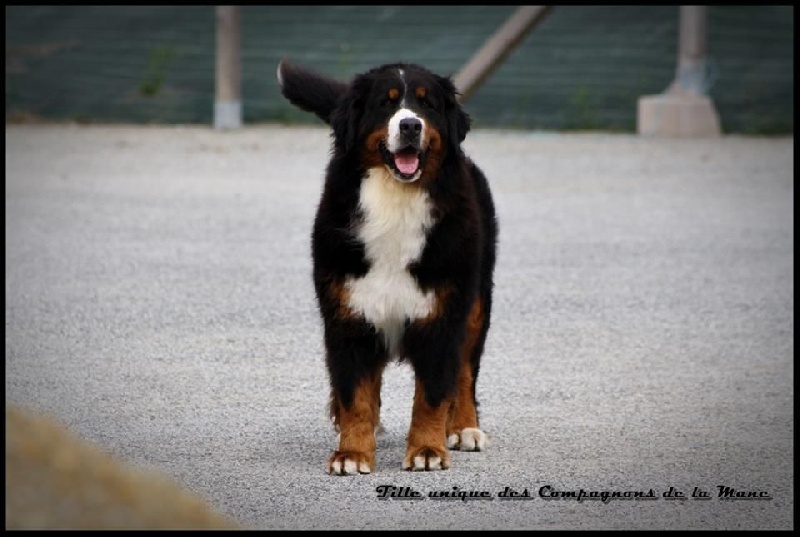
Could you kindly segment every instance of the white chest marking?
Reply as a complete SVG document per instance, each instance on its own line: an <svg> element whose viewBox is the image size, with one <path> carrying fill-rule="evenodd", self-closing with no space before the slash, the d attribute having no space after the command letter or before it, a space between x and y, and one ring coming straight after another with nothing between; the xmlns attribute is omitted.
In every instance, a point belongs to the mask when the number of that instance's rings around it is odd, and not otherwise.
<svg viewBox="0 0 800 537"><path fill-rule="evenodd" d="M349 293L349 307L354 311L361 314L383 334L391 355L396 356L399 351L399 343L406 319L412 320L429 316L434 306L435 297L433 290L423 293L407 269L409 264L419 259L425 245L427 230L434 224L431 212L432 205L427 193L417 188L411 188L398 182L383 168L372 168L362 181L360 193L360 208L363 214L363 221L357 229L357 236L365 244L365 253L371 267L364 277L348 279L346 283Z"/></svg>

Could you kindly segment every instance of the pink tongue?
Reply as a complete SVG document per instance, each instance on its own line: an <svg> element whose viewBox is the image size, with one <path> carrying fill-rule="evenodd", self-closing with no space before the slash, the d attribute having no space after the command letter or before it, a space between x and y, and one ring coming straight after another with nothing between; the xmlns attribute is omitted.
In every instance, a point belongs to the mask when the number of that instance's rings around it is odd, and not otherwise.
<svg viewBox="0 0 800 537"><path fill-rule="evenodd" d="M404 174L410 175L416 172L419 164L419 160L416 154L396 154L394 157L396 167Z"/></svg>

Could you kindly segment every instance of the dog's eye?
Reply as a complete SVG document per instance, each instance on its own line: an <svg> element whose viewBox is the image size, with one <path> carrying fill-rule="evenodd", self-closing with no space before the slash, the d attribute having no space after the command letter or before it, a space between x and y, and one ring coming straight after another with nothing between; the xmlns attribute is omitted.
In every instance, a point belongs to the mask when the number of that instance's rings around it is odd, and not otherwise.
<svg viewBox="0 0 800 537"><path fill-rule="evenodd" d="M424 108L431 109L435 109L437 105L436 101L432 98L430 94L423 94L417 94L417 100L420 105Z"/></svg>
<svg viewBox="0 0 800 537"><path fill-rule="evenodd" d="M398 101L398 99L393 99L390 97L386 97L388 98L383 99L380 104L381 107L386 108L392 107L396 105Z"/></svg>

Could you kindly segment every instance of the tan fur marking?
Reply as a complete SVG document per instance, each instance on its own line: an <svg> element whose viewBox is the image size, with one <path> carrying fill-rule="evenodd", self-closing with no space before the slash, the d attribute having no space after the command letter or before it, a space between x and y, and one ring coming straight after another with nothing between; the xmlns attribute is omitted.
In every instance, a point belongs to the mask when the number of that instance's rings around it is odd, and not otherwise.
<svg viewBox="0 0 800 537"><path fill-rule="evenodd" d="M466 336L462 347L461 360L461 368L458 380L456 394L448 415L447 426L447 436L457 433L466 428L478 428L478 419L472 390L473 378L471 356L478 339L484 321L482 305L480 299L476 299L467 318L466 327Z"/></svg>
<svg viewBox="0 0 800 537"><path fill-rule="evenodd" d="M434 292L435 297L434 299L432 308L429 314L425 317L417 320L416 323L424 326L437 320L444 312L446 302L453 289L451 286L441 286L443 287L436 288Z"/></svg>
<svg viewBox="0 0 800 537"><path fill-rule="evenodd" d="M419 183L424 184L431 181L437 174L441 165L441 161L443 156L443 141L440 133L432 124L428 123L427 134L428 139L427 152L427 161L422 172Z"/></svg>
<svg viewBox="0 0 800 537"><path fill-rule="evenodd" d="M384 163L379 148L379 143L386 140L388 136L388 128L384 127L371 133L367 138L365 145L365 150L363 158L365 170L374 167L383 167Z"/></svg>
<svg viewBox="0 0 800 537"><path fill-rule="evenodd" d="M445 423L448 409L450 405L449 401L444 401L437 407L432 407L426 402L423 383L417 378L415 385L415 392L410 429L407 436L407 448L403 468L414 468L414 458L422 456L428 461L435 458L440 458L442 468L450 467L450 457L445 445Z"/></svg>
<svg viewBox="0 0 800 537"><path fill-rule="evenodd" d="M381 371L373 377L368 377L359 382L355 390L352 404L348 409L339 401L333 400L331 410L335 420L339 424L340 436L338 449L331 456L328 461L328 471L332 472L337 462L343 469L347 461L352 461L358 469L365 462L370 471L374 470L376 444L374 431L379 421L379 398L381 379Z"/></svg>
<svg viewBox="0 0 800 537"><path fill-rule="evenodd" d="M360 318L360 315L350 309L349 305L350 295L350 291L341 280L335 280L329 284L328 291L331 297L336 303L338 306L336 312L337 316L342 319L353 319Z"/></svg>

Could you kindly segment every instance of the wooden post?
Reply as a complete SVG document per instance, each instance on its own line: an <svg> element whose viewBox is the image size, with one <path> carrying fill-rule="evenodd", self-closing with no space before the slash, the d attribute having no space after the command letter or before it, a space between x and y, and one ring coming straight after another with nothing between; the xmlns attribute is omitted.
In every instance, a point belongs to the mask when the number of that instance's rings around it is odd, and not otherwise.
<svg viewBox="0 0 800 537"><path fill-rule="evenodd" d="M454 84L461 95L460 100L464 103L518 45L529 31L544 18L552 6L522 6L517 9L506 21L485 43L481 48L454 77Z"/></svg>
<svg viewBox="0 0 800 537"><path fill-rule="evenodd" d="M240 92L241 71L240 52L240 6L216 6L216 89L214 111L214 129L233 129L240 128L242 124L242 106Z"/></svg>

